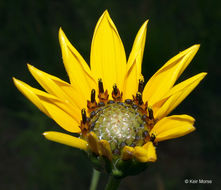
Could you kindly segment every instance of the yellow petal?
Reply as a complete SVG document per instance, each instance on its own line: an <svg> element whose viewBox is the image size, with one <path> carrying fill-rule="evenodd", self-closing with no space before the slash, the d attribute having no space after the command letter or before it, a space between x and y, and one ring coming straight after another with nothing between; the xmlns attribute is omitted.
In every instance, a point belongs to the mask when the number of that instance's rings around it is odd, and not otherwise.
<svg viewBox="0 0 221 190"><path fill-rule="evenodd" d="M85 61L75 48L73 47L65 35L61 28L60 27L59 34L59 40L62 52L63 61L67 72L69 76L72 86L76 87L77 92L81 93L84 100L86 100L90 98L90 93L92 89L96 89L97 87L96 83L89 67Z"/></svg>
<svg viewBox="0 0 221 190"><path fill-rule="evenodd" d="M98 155L99 155L99 146L98 142L99 142L98 138L94 132L90 132L87 137L88 139L87 138L89 146L92 152L93 152Z"/></svg>
<svg viewBox="0 0 221 190"><path fill-rule="evenodd" d="M159 101L161 102L158 102L152 107L154 111L154 116L159 119L166 116L182 102L193 90L206 75L208 73L200 73L176 85L163 96L162 100Z"/></svg>
<svg viewBox="0 0 221 190"><path fill-rule="evenodd" d="M73 114L71 111L64 103L55 101L51 101L47 99L41 98L40 99L44 106L47 110L51 116L51 118L57 122L61 127L70 132L76 133L80 133L81 131L79 127L79 123L81 118L79 112L76 112L76 116L74 113L75 112L73 109ZM80 116L76 117L77 113Z"/></svg>
<svg viewBox="0 0 221 190"><path fill-rule="evenodd" d="M80 132L79 124L80 120L80 114L78 108L77 110L71 109L66 105L66 103L54 96L46 93L37 89L33 88L25 83L17 79L13 78L14 82L16 86L22 93L24 95L34 104L42 111L48 116L51 118L63 128L68 131L76 133Z"/></svg>
<svg viewBox="0 0 221 190"><path fill-rule="evenodd" d="M143 149L144 147L147 151L147 161L150 162L155 162L157 159L156 149L153 144L152 142L147 142L144 146L143 144Z"/></svg>
<svg viewBox="0 0 221 190"><path fill-rule="evenodd" d="M79 112L82 108L86 107L86 100L82 98L81 94L78 93L71 85L60 79L54 76L44 72L38 69L33 66L28 64L28 68L31 73L34 77L45 90L49 93L65 101L71 106L76 107L76 105L79 109Z"/></svg>
<svg viewBox="0 0 221 190"><path fill-rule="evenodd" d="M146 143L143 147L137 146L133 149L135 149L133 153L134 157L140 162L155 162L157 158L156 154L155 147L154 147L152 142L147 142L149 143Z"/></svg>
<svg viewBox="0 0 221 190"><path fill-rule="evenodd" d="M138 161L141 162L147 162L147 154L148 154L147 150L142 147L138 147L138 146L134 148L135 150L133 154Z"/></svg>
<svg viewBox="0 0 221 190"><path fill-rule="evenodd" d="M104 84L104 88L110 93L112 92L112 86L116 83L120 90L122 90L123 84L123 80L125 75L126 69L126 58L124 48L121 40L117 30L107 11L105 11L98 21L94 33L92 41L91 50L91 54L90 58L91 62L91 69L97 80L98 78L102 78Z"/></svg>
<svg viewBox="0 0 221 190"><path fill-rule="evenodd" d="M171 59L162 67L155 73L147 83L144 89L143 95L144 101L148 101L150 106L151 105L152 105L161 99L165 94L174 84L178 78L189 64L195 55L199 48L199 45L193 45L193 46L183 51Z"/></svg>
<svg viewBox="0 0 221 190"><path fill-rule="evenodd" d="M86 141L76 137L66 134L58 132L50 131L46 132L44 132L43 135L44 135L46 139L59 143L63 144L76 148L81 149L87 151L88 147L88 145Z"/></svg>
<svg viewBox="0 0 221 190"><path fill-rule="evenodd" d="M139 80L141 76L141 72L142 62L145 44L146 39L146 35L148 20L141 26L141 27L139 31L138 32L133 45L132 50L130 54L126 68L126 74L125 78L124 89L123 94L124 92L124 98L127 99L133 97L131 96L137 93Z"/></svg>
<svg viewBox="0 0 221 190"><path fill-rule="evenodd" d="M133 156L134 148L129 146L125 146L122 150L122 152L121 156L123 160L127 160L133 158Z"/></svg>
<svg viewBox="0 0 221 190"><path fill-rule="evenodd" d="M44 113L49 117L50 117L49 113L48 112L42 104L40 100L28 87L25 83L13 77L13 81L15 85L21 93L25 96L37 107Z"/></svg>
<svg viewBox="0 0 221 190"><path fill-rule="evenodd" d="M110 160L112 160L112 154L109 142L105 140L100 140L99 143L100 154L103 156L105 156Z"/></svg>
<svg viewBox="0 0 221 190"><path fill-rule="evenodd" d="M150 132L150 136L153 134L156 138L155 137L155 142L163 141L166 140L180 137L185 135L195 130L195 127L193 126L194 122L195 121L193 117L186 115L174 115L172 116L166 117L157 122L156 124Z"/></svg>

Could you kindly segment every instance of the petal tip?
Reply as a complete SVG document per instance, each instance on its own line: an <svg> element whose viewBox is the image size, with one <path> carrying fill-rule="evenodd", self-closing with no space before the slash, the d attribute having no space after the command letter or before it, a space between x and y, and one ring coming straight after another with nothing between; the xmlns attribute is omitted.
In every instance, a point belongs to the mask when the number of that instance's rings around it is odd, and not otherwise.
<svg viewBox="0 0 221 190"><path fill-rule="evenodd" d="M204 72L200 73L194 76L197 77L196 80L200 80L200 81L204 79L204 78L207 74L207 72Z"/></svg>
<svg viewBox="0 0 221 190"><path fill-rule="evenodd" d="M46 132L42 133L43 136L47 136L48 134L48 132Z"/></svg>
<svg viewBox="0 0 221 190"><path fill-rule="evenodd" d="M148 26L149 19L147 19L143 24L141 27L141 29L142 33L143 33L147 31L147 24Z"/></svg>
<svg viewBox="0 0 221 190"><path fill-rule="evenodd" d="M18 87L21 83L21 81L20 80L15 78L16 77L12 77L13 82L16 87L18 88Z"/></svg>
<svg viewBox="0 0 221 190"><path fill-rule="evenodd" d="M199 50L200 46L200 44L196 44L194 45L190 48L191 50L192 51L197 52Z"/></svg>
<svg viewBox="0 0 221 190"><path fill-rule="evenodd" d="M19 85L19 80L14 77L12 77L12 80L14 84L16 87L16 88L20 88L18 87Z"/></svg>
<svg viewBox="0 0 221 190"><path fill-rule="evenodd" d="M112 23L112 20L108 11L109 10L105 10L101 17L100 18L101 21L107 19L105 20Z"/></svg>
<svg viewBox="0 0 221 190"><path fill-rule="evenodd" d="M38 78L35 77L40 76L44 73L42 71L33 66L29 64L27 64L28 69L29 71L36 80L38 81Z"/></svg>
<svg viewBox="0 0 221 190"><path fill-rule="evenodd" d="M195 131L196 129L193 125L192 128L191 132Z"/></svg>
<svg viewBox="0 0 221 190"><path fill-rule="evenodd" d="M28 69L31 73L35 68L36 70L36 68L28 63L27 64Z"/></svg>
<svg viewBox="0 0 221 190"><path fill-rule="evenodd" d="M204 77L209 73L205 72L203 72L201 73L202 77Z"/></svg>
<svg viewBox="0 0 221 190"><path fill-rule="evenodd" d="M45 131L45 132L41 134L47 139L50 140L50 136L51 137L53 133L58 133L56 132Z"/></svg>
<svg viewBox="0 0 221 190"><path fill-rule="evenodd" d="M200 48L200 44L195 44L194 46L199 49Z"/></svg>
<svg viewBox="0 0 221 190"><path fill-rule="evenodd" d="M149 19L147 19L144 23L145 28L149 22Z"/></svg>
<svg viewBox="0 0 221 190"><path fill-rule="evenodd" d="M106 9L103 14L102 16L109 18L110 16L108 10Z"/></svg>
<svg viewBox="0 0 221 190"><path fill-rule="evenodd" d="M61 27L60 26L58 35L59 37L59 42L62 43L63 42L64 43L65 42L65 38L66 38L65 34Z"/></svg>
<svg viewBox="0 0 221 190"><path fill-rule="evenodd" d="M108 10L106 9L103 14L109 14Z"/></svg>
<svg viewBox="0 0 221 190"><path fill-rule="evenodd" d="M14 84L17 79L14 77L12 77L13 83L14 81Z"/></svg>
<svg viewBox="0 0 221 190"><path fill-rule="evenodd" d="M141 32L142 33L146 32L148 23L149 21L149 19L147 19L143 24L140 29L138 33Z"/></svg>

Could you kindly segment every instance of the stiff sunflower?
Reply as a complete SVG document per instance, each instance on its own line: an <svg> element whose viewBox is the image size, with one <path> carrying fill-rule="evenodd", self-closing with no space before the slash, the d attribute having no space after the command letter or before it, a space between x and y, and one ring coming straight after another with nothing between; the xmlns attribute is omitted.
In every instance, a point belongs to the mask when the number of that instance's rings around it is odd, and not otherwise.
<svg viewBox="0 0 221 190"><path fill-rule="evenodd" d="M176 115L168 116L169 113L181 103L206 75L206 73L200 73L178 84L174 85L176 81L194 57L199 48L199 45L194 45L180 53L171 59L156 72L145 85L141 71L142 61L144 50L148 20L142 25L135 39L131 52L126 62L125 50L117 30L107 11L105 11L98 21L94 33L91 46L90 68L83 58L68 40L61 28L59 31L59 40L61 48L64 65L70 80L70 84L52 75L46 73L28 64L28 68L33 76L46 91L42 91L32 87L25 83L17 79L13 78L16 87L33 103L43 112L68 132L80 134L73 136L59 132L49 131L42 134L48 139L60 143L84 150L88 153L96 168L100 168L100 163L104 162L106 169L116 176L122 176L133 174L134 169L131 165L139 163L144 163L155 162L157 158L155 147L158 142L182 136L194 131L194 118L188 115ZM123 164L119 165L117 163L130 163L131 171Z"/></svg>

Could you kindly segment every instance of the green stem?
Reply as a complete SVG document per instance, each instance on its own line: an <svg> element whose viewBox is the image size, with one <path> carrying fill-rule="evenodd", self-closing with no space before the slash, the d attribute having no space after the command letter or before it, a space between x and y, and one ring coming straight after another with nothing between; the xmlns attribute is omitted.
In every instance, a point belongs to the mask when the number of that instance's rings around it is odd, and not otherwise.
<svg viewBox="0 0 221 190"><path fill-rule="evenodd" d="M105 190L117 190L118 187L121 181L121 179L117 178L113 177L115 176L110 175L108 181L107 186L106 184Z"/></svg>
<svg viewBox="0 0 221 190"><path fill-rule="evenodd" d="M93 169L93 174L90 187L90 190L96 190L98 182L100 176L100 172L95 169Z"/></svg>

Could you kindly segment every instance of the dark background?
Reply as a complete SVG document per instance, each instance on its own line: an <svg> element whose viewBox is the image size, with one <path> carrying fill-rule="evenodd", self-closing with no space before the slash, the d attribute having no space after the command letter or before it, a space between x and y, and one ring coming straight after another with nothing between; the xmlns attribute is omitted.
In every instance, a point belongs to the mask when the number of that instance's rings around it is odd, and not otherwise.
<svg viewBox="0 0 221 190"><path fill-rule="evenodd" d="M208 72L207 76L191 95L173 112L177 114L186 113L196 118L195 125L197 129L194 133L181 138L160 143L158 149L158 160L144 172L137 176L124 179L119 189L125 190L144 189L155 189L159 190L170 189L220 189L220 146L221 129L220 122L221 113L220 86L221 67L220 63L221 43L221 6L220 1L196 0L175 1L161 0L155 1L135 0L112 1L92 0L94 1L66 0L62 1L56 0L47 1L43 0L34 1L28 0L9 0L0 2L0 99L1 103L0 110L0 189L5 190L55 190L88 189L92 172L91 166L85 155L81 151L45 140L41 134L47 130L61 130L54 122L49 119L27 100L14 86L12 82L12 75L36 87L40 87L29 74L26 65L27 61L44 71L59 77L67 81L67 75L63 67L60 49L58 41L58 28L62 27L69 39L89 63L90 46L94 28L98 19L106 8L111 16L117 27L123 42L128 57L135 35L139 28L146 19L150 19L148 27L147 40L143 63L143 73L146 80L172 56L196 43L201 43L201 48L190 65L181 77L180 81L203 71ZM192 185L184 183L184 179L205 179L212 180L212 185L198 184ZM102 190L108 176L104 175L100 181L99 185Z"/></svg>

